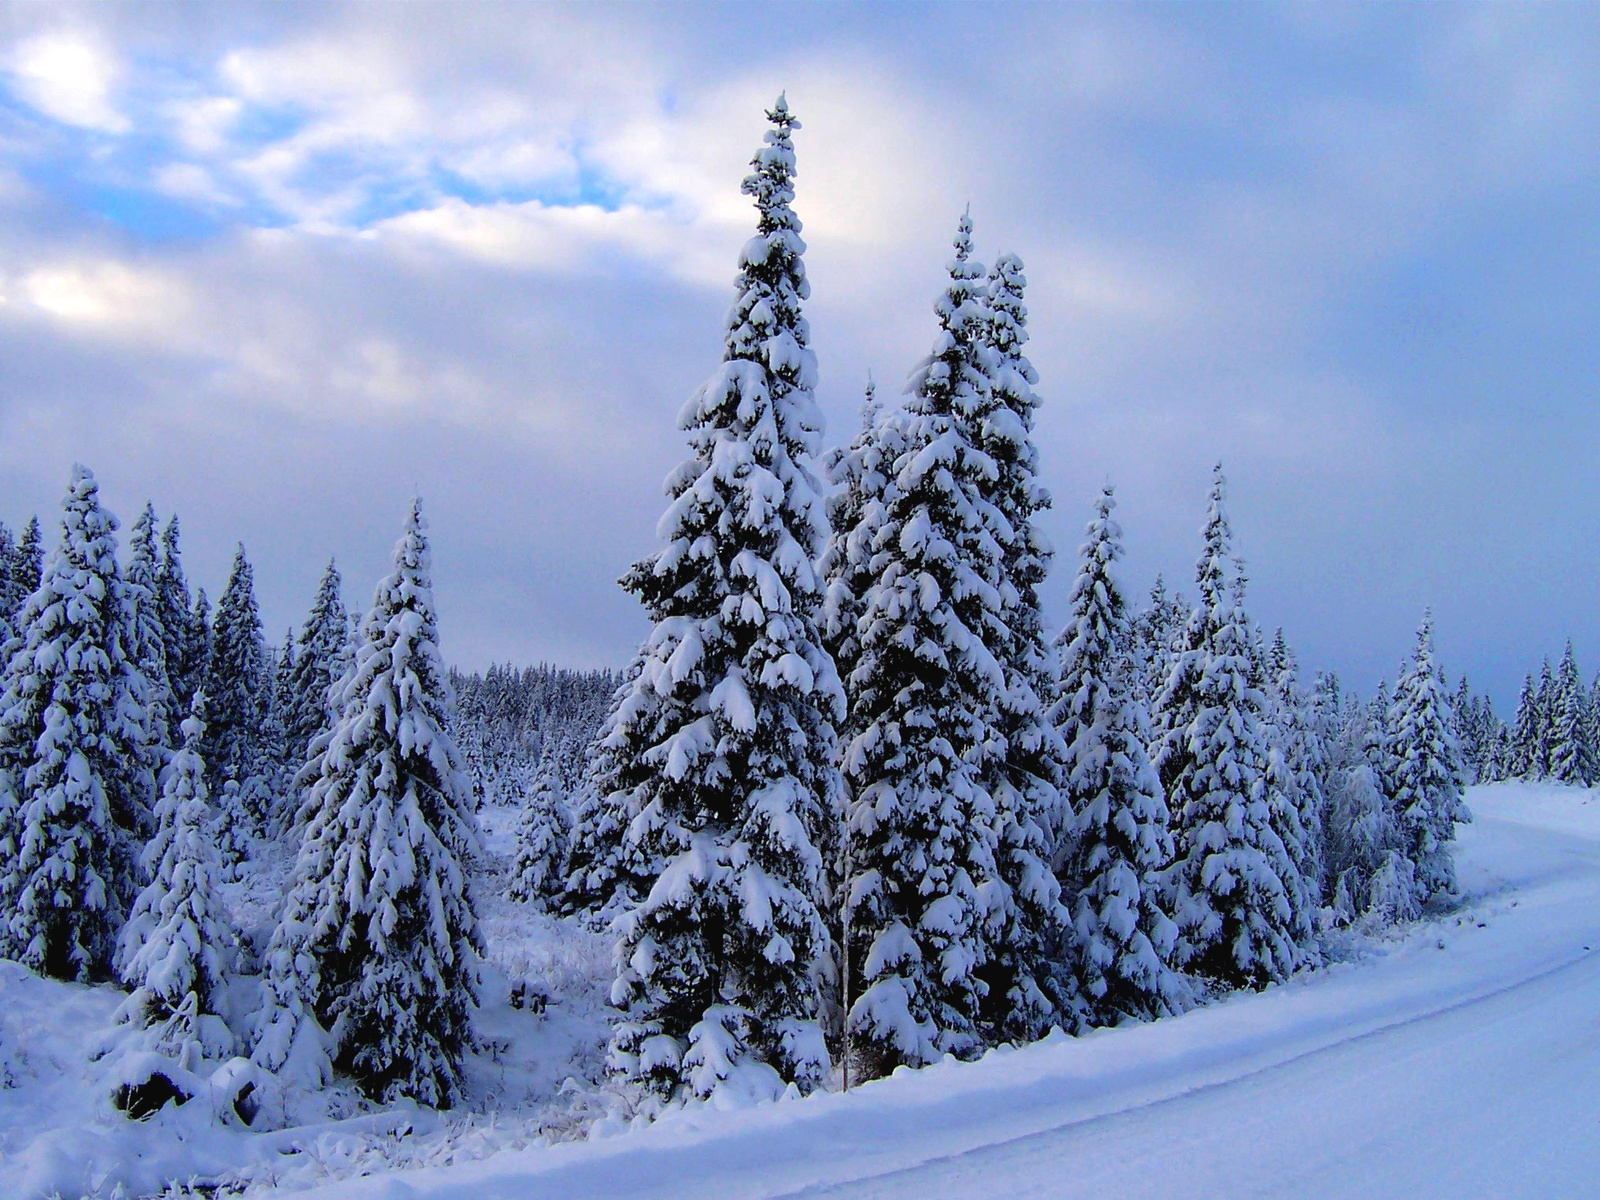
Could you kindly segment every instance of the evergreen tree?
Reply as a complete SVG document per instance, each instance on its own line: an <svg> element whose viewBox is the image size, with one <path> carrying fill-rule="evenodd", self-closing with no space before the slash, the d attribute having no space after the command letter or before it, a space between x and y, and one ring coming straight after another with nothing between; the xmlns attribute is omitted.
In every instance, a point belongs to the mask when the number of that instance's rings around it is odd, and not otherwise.
<svg viewBox="0 0 1600 1200"><path fill-rule="evenodd" d="M41 584L44 562L44 551L42 531L37 516L32 516L18 544L13 575L13 584L16 596L23 605ZM15 611L20 614L20 607Z"/></svg>
<svg viewBox="0 0 1600 1200"><path fill-rule="evenodd" d="M1537 779L1549 778L1551 771L1557 692L1554 673L1549 659L1545 657L1535 693L1535 708L1538 733L1534 743L1535 751L1535 761L1533 767L1533 777Z"/></svg>
<svg viewBox="0 0 1600 1200"><path fill-rule="evenodd" d="M1458 684L1452 702L1452 710L1455 721L1455 732L1464 770L1475 778L1480 754L1479 706L1471 691L1467 678L1464 674Z"/></svg>
<svg viewBox="0 0 1600 1200"><path fill-rule="evenodd" d="M124 579L129 622L126 637L126 652L143 677L146 691L148 735L145 741L158 756L164 754L171 741L171 731L176 724L168 667L168 654L160 600L160 553L157 543L156 516L153 505L147 504L131 530L129 560Z"/></svg>
<svg viewBox="0 0 1600 1200"><path fill-rule="evenodd" d="M367 1095L387 1101L404 1096L435 1107L448 1107L460 1099L463 1059L471 1044L477 958L484 949L465 867L479 851L479 837L466 780L450 733L452 697L439 652L428 546L420 503L413 500L406 530L394 553L394 572L380 584L363 630L356 666L341 690L339 722L314 745L316 771L304 803L304 835L284 910L267 956L269 1000L258 1021L257 1062L323 1075L313 1021L323 1029L336 1066L352 1074Z"/></svg>
<svg viewBox="0 0 1600 1200"><path fill-rule="evenodd" d="M330 728L334 718L331 697L348 665L348 616L342 597L342 579L331 558L320 582L310 610L301 630L284 695L280 696L286 740L287 761L296 769L307 761L309 747L317 735Z"/></svg>
<svg viewBox="0 0 1600 1200"><path fill-rule="evenodd" d="M236 550L229 578L211 623L211 648L205 676L209 718L204 758L217 780L245 781L256 752L255 742L263 718L270 680L265 644L254 590L253 571L242 544Z"/></svg>
<svg viewBox="0 0 1600 1200"><path fill-rule="evenodd" d="M830 532L818 565L824 581L823 640L846 687L859 657L858 625L871 583L875 539L886 518L895 465L903 448L902 423L896 416L884 414L876 398L875 385L869 380L863 405L861 430L849 446L830 451L822 460L834 490L827 502Z"/></svg>
<svg viewBox="0 0 1600 1200"><path fill-rule="evenodd" d="M736 1073L744 1086L766 1087L781 1079L809 1089L828 1072L819 975L831 958L824 865L840 800L833 723L843 716L843 695L820 635L821 584L813 566L821 544L822 503L811 466L823 424L814 399L815 362L801 305L808 294L799 221L793 212L793 118L782 96L768 115L772 125L742 187L758 208L758 232L741 253L736 299L726 321L722 364L680 414L692 453L667 482L671 502L659 528L668 545L628 573L623 584L643 602L654 624L631 688L622 694L603 742L599 791L632 817L626 835L639 859L665 864L644 900L621 921L613 999L626 1011L611 1040L612 1070L660 1093L710 1094Z"/></svg>
<svg viewBox="0 0 1600 1200"><path fill-rule="evenodd" d="M1294 863L1275 826L1277 813L1260 715L1266 699L1251 682L1253 633L1228 583L1233 561L1230 527L1225 512L1225 481L1219 465L1215 473L1197 578L1201 601L1190 623L1187 648L1178 657L1156 706L1157 748L1152 758L1165 786L1174 823L1177 857L1172 871L1179 936L1176 961L1187 969L1233 986L1258 986L1286 977L1302 961L1296 908L1289 889L1296 884Z"/></svg>
<svg viewBox="0 0 1600 1200"><path fill-rule="evenodd" d="M1313 706L1300 685L1297 659L1280 627L1267 656L1268 684L1273 742L1271 756L1278 791L1293 808L1293 818L1280 833L1295 862L1303 886L1304 934L1314 922L1314 911L1322 902L1326 876L1322 839L1324 797L1321 785L1324 749L1316 727Z"/></svg>
<svg viewBox="0 0 1600 1200"><path fill-rule="evenodd" d="M109 967L116 932L135 892L138 846L149 824L149 796L133 790L145 755L141 681L125 653L126 598L116 559L116 519L100 506L97 483L89 469L75 465L64 505L62 540L21 614L0 694L0 952L55 978L82 980L100 975Z"/></svg>
<svg viewBox="0 0 1600 1200"><path fill-rule="evenodd" d="M516 852L508 891L513 899L542 905L560 889L570 821L566 800L556 779L554 765L547 759L535 771L531 785L525 788L519 775L511 775L512 785L523 808L516 838Z"/></svg>
<svg viewBox="0 0 1600 1200"><path fill-rule="evenodd" d="M1148 708L1166 686L1176 654L1186 646L1189 607L1180 595L1169 593L1163 576L1158 575L1150 595L1149 606L1131 621L1128 653L1134 672L1132 682L1140 699Z"/></svg>
<svg viewBox="0 0 1600 1200"><path fill-rule="evenodd" d="M17 548L13 532L0 521L0 646L12 636L11 621L27 597L21 594L16 578L18 571Z"/></svg>
<svg viewBox="0 0 1600 1200"><path fill-rule="evenodd" d="M1390 719L1389 745L1395 765L1393 803L1400 848L1413 867L1416 903L1453 893L1455 885L1454 863L1448 846L1455 838L1455 824L1472 819L1462 799L1463 788L1458 748L1455 741L1449 699L1441 672L1435 664L1431 613L1424 617L1413 658L1398 683Z"/></svg>
<svg viewBox="0 0 1600 1200"><path fill-rule="evenodd" d="M1071 617L1057 639L1061 668L1059 698L1052 714L1067 752L1067 805L1076 816L1061 874L1072 903L1077 972L1095 1023L1113 1023L1125 1015L1154 1019L1183 1009L1189 989L1171 965L1177 936L1161 874L1174 855L1165 798L1144 746L1149 738L1148 717L1129 679L1132 665L1123 651L1129 640L1127 605L1111 570L1123 553L1112 488L1104 488L1080 552L1080 568L1070 598Z"/></svg>
<svg viewBox="0 0 1600 1200"><path fill-rule="evenodd" d="M843 760L851 795L848 822L851 868L846 901L853 988L848 1016L854 1047L869 1074L927 1062L943 1052L972 1053L982 1044L990 882L996 880L997 809L986 782L996 776L1001 740L996 724L1006 686L1005 672L988 647L1007 645L1001 594L1002 547L982 503L982 482L995 478L995 464L966 437L967 420L987 382L980 359L982 267L970 260L970 222L963 217L945 292L936 306L942 330L933 354L913 376L892 491L883 523L873 536L872 580L857 627L859 659L851 674L850 741Z"/></svg>
<svg viewBox="0 0 1600 1200"><path fill-rule="evenodd" d="M193 697L203 680L204 664L197 660L203 645L204 631L195 629L191 598L181 559L179 518L174 513L162 531L160 561L155 575L159 618L162 630L173 713L185 713L191 709Z"/></svg>
<svg viewBox="0 0 1600 1200"><path fill-rule="evenodd" d="M1555 677L1551 732L1550 776L1560 782L1586 787L1596 778L1595 754L1590 738L1590 719L1587 690L1584 686L1575 661L1572 645L1569 639Z"/></svg>
<svg viewBox="0 0 1600 1200"><path fill-rule="evenodd" d="M1540 745L1542 734L1539 706L1533 675L1529 673L1524 679L1510 734L1510 753L1506 776L1510 778L1539 779Z"/></svg>
<svg viewBox="0 0 1600 1200"><path fill-rule="evenodd" d="M990 271L983 297L984 313L977 337L987 385L974 392L972 406L958 406L967 439L994 462L994 478L978 477L978 497L1001 551L999 578L1001 616L988 637L1005 679L993 720L1003 748L986 781L997 815L995 907L986 923L984 1026L988 1041L1032 1041L1043 1035L1057 1018L1067 993L1048 965L1058 959L1066 931L1058 884L1048 866L1071 819L1061 797L1066 750L1047 714L1055 698L1055 668L1046 642L1039 594L1052 554L1035 522L1052 501L1038 479L1038 452L1034 442L1037 373L1023 352L1028 339L1023 264L1015 255L1002 255Z"/></svg>
<svg viewBox="0 0 1600 1200"><path fill-rule="evenodd" d="M235 939L217 890L221 866L212 838L208 792L199 751L204 729L204 694L196 696L189 718L182 722L183 742L166 767L155 814L156 832L141 856L148 883L136 899L118 940L116 963L118 977L132 992L123 1013L144 1027L159 1026L158 1045L172 1054L185 1069L195 1070L199 1058L232 1053L233 1040L218 1012L217 994L225 978Z"/></svg>

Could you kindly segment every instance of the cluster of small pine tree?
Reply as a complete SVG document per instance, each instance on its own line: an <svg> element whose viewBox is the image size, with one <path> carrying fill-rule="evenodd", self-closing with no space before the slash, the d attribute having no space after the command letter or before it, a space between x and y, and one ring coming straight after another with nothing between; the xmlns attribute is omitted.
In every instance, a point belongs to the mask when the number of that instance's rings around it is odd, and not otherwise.
<svg viewBox="0 0 1600 1200"><path fill-rule="evenodd" d="M1600 783L1600 676L1585 687L1570 639L1559 662L1554 668L1547 658L1539 672L1526 675L1511 723L1498 719L1489 696L1474 694L1464 676L1458 684L1453 700L1457 735L1465 761L1479 783L1509 780L1546 780L1584 787Z"/></svg>
<svg viewBox="0 0 1600 1200"><path fill-rule="evenodd" d="M1351 917L1371 910L1377 874L1399 877L1389 912L1401 916L1452 890L1449 842L1465 813L1454 721L1425 622L1415 656L1385 712L1358 819L1376 821L1370 837L1343 826L1351 765L1326 743L1325 685L1308 697L1282 632L1269 644L1249 615L1217 468L1192 608L1158 583L1149 611L1133 614L1113 572L1123 549L1110 488L1100 497L1083 546L1068 626L1049 644L1038 596L1051 557L1036 521L1051 499L1037 477L1035 372L1028 359L1023 263L1007 254L987 270L973 258L970 217L960 219L932 351L912 373L903 407L885 411L870 384L860 434L822 458L800 224L792 209L796 121L781 97L744 188L757 205L757 235L743 248L721 365L680 416L692 453L667 481L666 546L624 578L655 624L615 697L574 812L560 904L613 919L619 932L612 1069L662 1096L817 1085L835 1063L871 1075L1067 1029L1174 1013L1215 989L1263 986L1319 959L1318 931L1341 894ZM527 878L551 887L549 819L530 814L523 843Z"/></svg>
<svg viewBox="0 0 1600 1200"><path fill-rule="evenodd" d="M117 557L117 520L102 506L95 477L81 465L73 470L57 547L46 556L37 519L19 541L0 525L0 619L5 638L0 725L0 953L51 977L84 981L114 978L131 992L120 1013L186 1069L248 1045L262 1064L276 1068L284 1010L299 1018L300 1041L350 1072L372 1094L447 1104L459 1095L478 938L467 873L477 842L471 795L449 734L451 691L438 651L424 524L415 506L394 563L355 642L331 563L301 633L274 652L263 640L250 565L241 546L214 613L202 591L192 600L181 562L177 518L161 530L149 505L134 524L125 563ZM220 890L230 867L274 844L295 855L292 887L268 959L269 1004L244 1039L223 1020L219 996L237 965L238 940Z"/></svg>

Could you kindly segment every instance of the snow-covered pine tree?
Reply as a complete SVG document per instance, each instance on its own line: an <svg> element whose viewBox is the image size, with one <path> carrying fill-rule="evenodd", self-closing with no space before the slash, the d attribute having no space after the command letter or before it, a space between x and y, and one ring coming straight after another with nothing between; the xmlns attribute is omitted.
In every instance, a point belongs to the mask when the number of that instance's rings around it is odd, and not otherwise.
<svg viewBox="0 0 1600 1200"><path fill-rule="evenodd" d="M818 452L823 421L813 395L817 371L801 303L808 294L799 221L792 210L795 119L782 97L767 115L772 125L742 187L758 208L758 231L741 252L736 298L725 325L723 363L679 414L692 453L667 481L670 504L658 528L667 545L623 579L655 622L638 672L616 707L603 740L598 791L632 818L626 837L640 859L665 864L646 897L621 920L613 1000L626 1010L612 1037L611 1065L619 1075L661 1093L711 1094L723 1084L767 1090L786 1080L810 1089L829 1071L820 980L831 959L825 874L840 798L834 724L843 717L843 693L820 635L821 583L813 564L821 548L822 501L810 461Z"/></svg>
<svg viewBox="0 0 1600 1200"><path fill-rule="evenodd" d="M1280 790L1294 807L1298 821L1293 840L1285 838L1301 877L1305 903L1312 911L1321 905L1327 878L1322 843L1324 797L1321 785L1324 753L1311 702L1299 683L1298 660L1280 627L1267 654L1268 688L1275 739L1275 766ZM1308 913L1308 921L1314 925L1314 918Z"/></svg>
<svg viewBox="0 0 1600 1200"><path fill-rule="evenodd" d="M1004 747L987 783L996 808L997 824L995 908L985 925L989 945L983 975L987 990L983 1009L986 1038L992 1042L1036 1040L1057 1020L1069 992L1056 969L1068 934L1059 889L1049 865L1071 817L1061 798L1066 750L1047 714L1055 698L1055 669L1046 640L1039 592L1053 554L1036 521L1052 500L1038 478L1038 452L1032 437L1039 398L1033 389L1039 377L1024 352L1028 338L1023 263L1016 255L1001 255L990 272L983 295L984 315L978 334L979 360L987 379L969 407L958 407L968 439L994 462L994 479L978 478L980 503L995 514L992 531L1001 548L1000 575L1001 620L991 634L990 647L1001 667L1006 683L994 721Z"/></svg>
<svg viewBox="0 0 1600 1200"><path fill-rule="evenodd" d="M1112 569L1123 553L1112 488L1104 488L1080 551L1080 568L1069 599L1071 616L1057 639L1061 674L1053 717L1067 752L1067 808L1076 815L1059 870L1072 905L1076 971L1093 1024L1114 1023L1125 1016L1153 1018L1179 1011L1188 1001L1188 985L1171 965L1177 935L1161 873L1174 856L1166 801L1146 751L1150 722L1130 678L1133 665L1125 651L1130 639L1126 603Z"/></svg>
<svg viewBox="0 0 1600 1200"><path fill-rule="evenodd" d="M20 615L0 696L0 952L52 977L83 980L101 975L109 968L117 930L137 889L137 853L150 824L150 796L136 790L148 752L141 715L141 681L125 654L126 598L116 559L116 518L100 506L97 483L89 469L75 464L63 508L62 539Z"/></svg>
<svg viewBox="0 0 1600 1200"><path fill-rule="evenodd" d="M1534 777L1540 779L1548 778L1551 773L1551 767L1557 694L1554 671L1547 656L1543 662L1535 694L1535 704L1539 733L1535 743L1537 760L1534 769Z"/></svg>
<svg viewBox="0 0 1600 1200"><path fill-rule="evenodd" d="M560 891L571 819L566 798L558 781L554 764L547 757L535 768L531 782L524 786L519 777L514 786L521 793L522 811L516 835L516 852L507 893L514 899L543 906Z"/></svg>
<svg viewBox="0 0 1600 1200"><path fill-rule="evenodd" d="M10 528L0 521L0 645L9 640L11 633L11 619L25 599L20 593L15 577L17 573L17 548L15 538Z"/></svg>
<svg viewBox="0 0 1600 1200"><path fill-rule="evenodd" d="M1452 699L1452 709L1455 725L1455 730L1464 770L1470 780L1475 780L1481 752L1480 739L1480 707L1477 699L1472 693L1467 677L1462 675Z"/></svg>
<svg viewBox="0 0 1600 1200"><path fill-rule="evenodd" d="M883 523L873 535L872 580L858 625L859 658L850 678L850 741L843 760L850 793L847 834L852 868L847 887L853 1046L867 1075L927 1062L943 1052L973 1053L982 1043L989 887L996 878L996 810L986 782L995 777L1002 744L996 723L1007 681L989 646L1006 646L1001 594L1002 546L982 499L982 481L994 479L995 463L967 438L964 418L988 382L980 360L983 268L970 260L970 221L962 218L946 290L935 306L942 330L932 356L913 374L903 430L905 440Z"/></svg>
<svg viewBox="0 0 1600 1200"><path fill-rule="evenodd" d="M196 630L191 598L181 559L179 518L174 514L168 521L161 534L161 554L156 576L156 588L173 713L188 713L193 697L201 685L204 671L199 655L204 645L204 633Z"/></svg>
<svg viewBox="0 0 1600 1200"><path fill-rule="evenodd" d="M37 516L32 516L18 544L13 571L13 586L20 605L11 616L21 613L21 608L38 588L41 582L44 562L44 545L40 523Z"/></svg>
<svg viewBox="0 0 1600 1200"><path fill-rule="evenodd" d="M1158 575L1150 594L1148 607L1131 620L1128 654L1135 673L1130 679L1147 710L1164 688L1169 677L1176 653L1185 647L1190 610L1181 595L1169 592L1163 576Z"/></svg>
<svg viewBox="0 0 1600 1200"><path fill-rule="evenodd" d="M1463 798L1462 774L1448 694L1434 656L1431 611L1420 626L1414 655L1397 684L1389 722L1388 742L1394 767L1392 796L1399 847L1412 866L1417 905L1455 891L1455 871L1449 844L1455 838L1455 824L1472 820Z"/></svg>
<svg viewBox="0 0 1600 1200"><path fill-rule="evenodd" d="M160 558L155 509L148 502L131 529L128 564L124 576L128 625L125 640L125 651L144 679L147 718L147 743L157 758L164 756L171 742L171 733L178 722L168 670L168 653L160 599ZM152 772L161 765L157 760L149 763Z"/></svg>
<svg viewBox="0 0 1600 1200"><path fill-rule="evenodd" d="M1542 734L1538 699L1533 675L1528 673L1522 686L1510 733L1510 747L1509 760L1506 765L1506 778L1535 779L1539 777L1538 766L1541 757L1539 745Z"/></svg>
<svg viewBox="0 0 1600 1200"><path fill-rule="evenodd" d="M187 1070L196 1070L199 1058L229 1055L235 1042L218 1012L217 993L228 971L236 940L217 890L221 866L213 841L204 764L199 752L204 730L204 693L200 693L181 727L183 741L165 768L155 814L156 832L141 855L148 882L136 899L119 937L115 965L119 979L133 992L122 1008L125 1016L143 1027L158 1027L158 1045Z"/></svg>
<svg viewBox="0 0 1600 1200"><path fill-rule="evenodd" d="M830 530L818 567L824 581L823 632L825 646L833 658L839 678L847 682L859 655L857 626L870 585L875 533L885 520L887 499L893 484L893 472L904 443L897 414L884 414L876 398L875 384L869 378L863 403L861 429L849 446L834 449L824 456L823 464L834 490L826 502Z"/></svg>
<svg viewBox="0 0 1600 1200"><path fill-rule="evenodd" d="M236 550L228 581L211 622L211 646L204 687L208 700L209 717L204 757L215 781L238 780L241 784L247 779L270 685L266 652L254 588L253 571L241 543Z"/></svg>
<svg viewBox="0 0 1600 1200"><path fill-rule="evenodd" d="M270 667L270 686L265 697L259 725L251 742L249 758L243 765L238 791L239 807L249 830L277 836L290 825L297 807L292 797L291 779L304 762L290 762L284 725L283 698L291 694L291 678L294 666L292 634L287 631L281 649L268 648L267 657Z"/></svg>
<svg viewBox="0 0 1600 1200"><path fill-rule="evenodd" d="M279 699L284 713L287 761L296 772L308 759L309 747L318 734L330 728L335 717L331 696L349 663L348 614L342 598L342 580L334 561L330 559L321 579L310 610L300 632L286 694Z"/></svg>
<svg viewBox="0 0 1600 1200"><path fill-rule="evenodd" d="M379 586L363 630L356 666L343 683L338 724L314 744L316 772L304 802L304 833L285 907L267 955L268 1001L258 1020L255 1057L263 1066L318 1076L326 1069L317 1052L320 1042L330 1047L335 1065L351 1074L369 1096L386 1100L402 1097L445 1108L460 1100L464 1057L471 1044L477 962L484 950L466 865L481 852L470 790L449 732L452 697L440 654L425 521L415 499L389 575Z"/></svg>
<svg viewBox="0 0 1600 1200"><path fill-rule="evenodd" d="M1570 638L1556 672L1552 713L1550 768L1551 779L1585 788L1597 778L1595 754L1590 738L1590 718L1587 693L1576 664Z"/></svg>
<svg viewBox="0 0 1600 1200"><path fill-rule="evenodd" d="M1157 700L1154 717L1158 736L1153 760L1165 786L1173 821L1177 855L1170 877L1175 890L1174 917L1180 929L1175 961L1185 969L1232 986L1258 986L1286 977L1302 962L1296 909L1285 882L1296 868L1276 828L1265 733L1259 716L1266 699L1250 682L1253 631L1234 598L1232 536L1225 510L1225 483L1220 464L1215 471L1197 576L1200 601L1189 626L1187 648L1176 657L1169 681Z"/></svg>

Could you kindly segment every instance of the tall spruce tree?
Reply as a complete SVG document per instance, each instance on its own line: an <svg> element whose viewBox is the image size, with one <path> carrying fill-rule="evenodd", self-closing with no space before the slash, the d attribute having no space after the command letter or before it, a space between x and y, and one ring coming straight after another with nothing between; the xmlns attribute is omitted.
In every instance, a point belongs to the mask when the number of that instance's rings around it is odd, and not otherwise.
<svg viewBox="0 0 1600 1200"><path fill-rule="evenodd" d="M1541 722L1534 677L1531 673L1526 675L1521 690L1510 733L1509 759L1506 765L1506 778L1534 779L1539 777L1538 770L1540 758Z"/></svg>
<svg viewBox="0 0 1600 1200"><path fill-rule="evenodd" d="M258 1021L256 1060L274 1070L290 1064L319 1075L317 1024L325 1032L335 1066L350 1073L368 1096L386 1100L404 1097L445 1108L461 1099L463 1057L471 1046L477 963L484 949L466 868L481 850L471 794L450 732L452 695L439 651L429 549L419 501L413 501L404 535L395 548L393 573L381 582L363 628L356 666L342 687L339 722L314 745L316 772L304 802L304 834L285 906L267 955L268 1001Z"/></svg>
<svg viewBox="0 0 1600 1200"><path fill-rule="evenodd" d="M204 695L199 693L181 727L182 743L165 768L160 798L155 809L156 833L142 853L144 871L149 881L136 899L118 940L116 963L118 978L133 992L124 1006L125 1014L140 1025L159 1029L159 1046L172 1054L185 1069L194 1070L199 1058L232 1052L233 1039L218 1011L218 994L227 973L236 940L217 889L222 869L213 840L204 765L199 753L204 730Z"/></svg>
<svg viewBox="0 0 1600 1200"><path fill-rule="evenodd" d="M202 634L195 629L191 596L182 563L179 519L175 513L168 521L161 534L161 553L156 579L157 597L174 712L187 713L191 708L194 695L201 685L204 671L197 658L202 645Z"/></svg>
<svg viewBox="0 0 1600 1200"><path fill-rule="evenodd" d="M332 697L348 663L348 614L342 598L342 579L334 561L330 559L319 583L313 602L299 635L287 681L286 693L280 697L286 741L286 756L292 770L297 770L307 761L310 744L321 733L330 728L336 715Z"/></svg>
<svg viewBox="0 0 1600 1200"><path fill-rule="evenodd" d="M75 464L63 508L62 539L20 615L0 697L0 949L31 968L56 978L84 980L108 970L118 928L137 889L137 853L150 823L150 795L139 790L148 753L142 681L126 652L127 598L116 560L116 519L100 505L97 483L89 469Z"/></svg>
<svg viewBox="0 0 1600 1200"><path fill-rule="evenodd" d="M1189 626L1187 648L1176 656L1171 675L1156 704L1157 742L1153 760L1165 786L1174 823L1176 858L1171 874L1178 928L1177 962L1188 970L1234 986L1258 986L1286 977L1302 960L1296 909L1285 881L1296 868L1278 832L1265 735L1259 715L1266 700L1251 681L1253 633L1229 583L1234 564L1231 529L1225 511L1225 480L1219 463L1215 472L1197 577L1200 601Z"/></svg>
<svg viewBox="0 0 1600 1200"><path fill-rule="evenodd" d="M1268 696L1272 716L1273 770L1278 789L1293 808L1295 820L1284 838L1296 865L1303 886L1304 935L1309 935L1315 910L1323 900L1326 877L1322 840L1324 798L1321 785L1324 751L1315 720L1313 704L1300 685L1298 661L1280 627L1267 654Z"/></svg>
<svg viewBox="0 0 1600 1200"><path fill-rule="evenodd" d="M1055 669L1046 641L1039 593L1052 553L1036 521L1052 500L1038 480L1038 452L1034 442L1037 373L1023 351L1028 340L1023 263L1016 255L1001 255L988 275L978 342L987 386L975 392L971 408L960 408L967 438L994 462L994 478L979 478L979 496L1001 550L999 581L1001 615L990 644L1006 681L993 722L1004 743L987 783L995 804L997 823L995 908L986 923L984 1027L989 1041L1030 1041L1042 1036L1058 1017L1071 992L1052 970L1067 935L1058 884L1048 866L1071 816L1061 800L1066 750L1047 714L1055 698Z"/></svg>
<svg viewBox="0 0 1600 1200"><path fill-rule="evenodd" d="M872 578L857 626L859 657L850 677L850 739L843 761L850 792L848 827L851 867L846 903L853 987L848 1018L853 1044L868 1074L924 1063L944 1052L973 1053L983 1042L991 887L996 880L997 813L987 783L998 775L1004 744L996 722L1006 689L1006 674L989 647L1008 645L1001 592L1003 551L982 488L997 475L994 462L967 437L967 419L988 383L981 359L983 270L971 257L970 220L962 218L945 292L935 306L942 330L931 357L913 374L903 429L904 444L883 523L873 536Z"/></svg>
<svg viewBox="0 0 1600 1200"><path fill-rule="evenodd" d="M13 574L15 593L21 604L26 604L27 600L40 586L44 562L44 547L42 530L37 516L32 516L18 544Z"/></svg>
<svg viewBox="0 0 1600 1200"><path fill-rule="evenodd" d="M1056 640L1060 659L1059 699L1052 713L1067 753L1067 798L1075 819L1059 871L1072 904L1076 968L1093 1023L1113 1023L1126 1016L1153 1018L1179 1011L1188 1001L1189 987L1171 965L1177 934L1162 873L1174 854L1166 800L1146 752L1149 718L1131 680L1134 665L1125 652L1130 636L1126 603L1112 569L1123 553L1120 529L1112 515L1116 502L1109 486L1104 489L1080 551L1080 568L1071 593L1069 621Z"/></svg>
<svg viewBox="0 0 1600 1200"><path fill-rule="evenodd" d="M236 550L228 581L211 622L211 643L205 678L209 717L204 757L216 780L245 782L254 759L256 739L265 713L270 684L269 667L254 587L253 569L241 543Z"/></svg>
<svg viewBox="0 0 1600 1200"><path fill-rule="evenodd" d="M808 294L799 221L792 210L795 119L782 96L767 115L772 125L742 187L758 209L758 231L741 253L736 298L726 321L722 364L679 415L692 452L668 482L669 506L659 527L667 547L629 572L623 584L643 602L654 624L638 674L613 713L605 739L599 791L632 817L626 835L641 857L665 864L643 901L622 920L613 998L626 1012L613 1035L610 1061L617 1074L662 1093L710 1094L731 1077L758 1089L781 1080L812 1088L829 1070L819 978L830 960L825 865L840 798L834 725L843 715L843 693L820 636L821 585L813 564L821 546L822 501L810 462L818 451L823 421L814 399L815 361L801 304Z"/></svg>
<svg viewBox="0 0 1600 1200"><path fill-rule="evenodd" d="M167 640L160 595L160 554L154 507L147 503L131 530L129 559L124 578L128 619L127 654L144 678L147 704L148 744L158 755L164 755L171 741L171 733L178 723L169 676Z"/></svg>
<svg viewBox="0 0 1600 1200"><path fill-rule="evenodd" d="M1576 664L1572 645L1569 639L1556 672L1551 732L1550 776L1560 782L1586 787L1596 778L1595 752L1590 736L1591 719L1588 707L1588 694Z"/></svg>
<svg viewBox="0 0 1600 1200"><path fill-rule="evenodd" d="M1461 767L1446 686L1434 658L1431 612L1421 624L1413 657L1397 684L1390 720L1389 743L1394 769L1393 803L1400 849L1411 864L1417 905L1454 892L1455 872L1449 845L1454 839L1456 823L1472 820L1464 801Z"/></svg>

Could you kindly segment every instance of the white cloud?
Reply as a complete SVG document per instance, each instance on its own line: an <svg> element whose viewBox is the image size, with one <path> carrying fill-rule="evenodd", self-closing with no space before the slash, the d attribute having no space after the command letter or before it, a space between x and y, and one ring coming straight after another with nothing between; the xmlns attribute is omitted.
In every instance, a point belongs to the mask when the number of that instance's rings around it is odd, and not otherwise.
<svg viewBox="0 0 1600 1200"><path fill-rule="evenodd" d="M61 261L28 270L19 281L18 293L37 312L71 330L97 336L147 338L155 334L162 341L183 341L185 324L192 311L188 289L180 279L162 270L130 266L113 260Z"/></svg>
<svg viewBox="0 0 1600 1200"><path fill-rule="evenodd" d="M119 71L115 59L101 46L77 33L61 31L36 35L18 44L9 57L8 67L13 89L29 106L59 121L83 128L112 133L125 133L131 124L112 104L111 91Z"/></svg>

